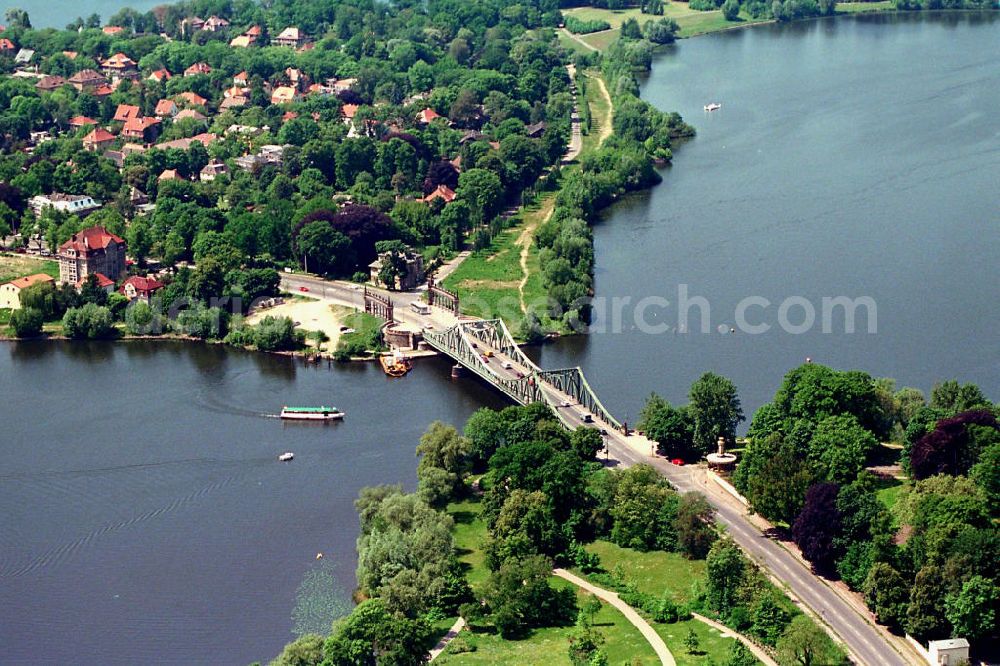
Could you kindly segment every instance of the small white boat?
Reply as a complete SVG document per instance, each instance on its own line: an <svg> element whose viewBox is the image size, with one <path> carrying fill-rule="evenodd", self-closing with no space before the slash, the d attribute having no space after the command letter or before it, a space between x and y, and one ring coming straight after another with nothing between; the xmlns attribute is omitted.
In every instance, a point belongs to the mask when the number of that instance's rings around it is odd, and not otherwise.
<svg viewBox="0 0 1000 666"><path fill-rule="evenodd" d="M704 105L704 111L709 112L714 111L720 109L722 105L719 103L713 103L715 102Z"/></svg>
<svg viewBox="0 0 1000 666"><path fill-rule="evenodd" d="M284 452L277 457L278 461L285 462L290 461L294 459L294 452Z"/></svg>
<svg viewBox="0 0 1000 666"><path fill-rule="evenodd" d="M292 407L284 406L279 417L288 420L302 420L323 421L338 420L344 418L344 413L333 406L305 407Z"/></svg>

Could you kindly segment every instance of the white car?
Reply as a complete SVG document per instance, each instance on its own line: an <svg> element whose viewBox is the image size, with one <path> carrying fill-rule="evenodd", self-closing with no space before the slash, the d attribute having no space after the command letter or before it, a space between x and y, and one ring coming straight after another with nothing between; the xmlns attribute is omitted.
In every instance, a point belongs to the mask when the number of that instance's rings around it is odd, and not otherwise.
<svg viewBox="0 0 1000 666"><path fill-rule="evenodd" d="M512 369L512 365L510 361L505 361L501 364L503 368L508 370Z"/></svg>

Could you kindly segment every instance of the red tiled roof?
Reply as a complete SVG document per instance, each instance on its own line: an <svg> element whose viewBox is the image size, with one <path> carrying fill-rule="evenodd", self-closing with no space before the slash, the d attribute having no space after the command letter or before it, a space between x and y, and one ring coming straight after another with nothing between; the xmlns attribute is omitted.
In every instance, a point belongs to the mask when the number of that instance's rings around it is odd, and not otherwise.
<svg viewBox="0 0 1000 666"><path fill-rule="evenodd" d="M103 128L96 128L85 136L82 141L85 143L101 143L113 141L115 140L115 136Z"/></svg>
<svg viewBox="0 0 1000 666"><path fill-rule="evenodd" d="M191 76L199 74L207 74L213 70L207 63L199 62L192 65L185 70L184 76Z"/></svg>
<svg viewBox="0 0 1000 666"><path fill-rule="evenodd" d="M435 119L442 117L431 108L428 108L418 113L418 119L423 123L429 123Z"/></svg>
<svg viewBox="0 0 1000 666"><path fill-rule="evenodd" d="M137 293L148 295L155 291L164 287L164 283L160 282L153 278L137 276L132 276L127 279L119 289L120 293L124 294L127 285L132 285Z"/></svg>
<svg viewBox="0 0 1000 666"><path fill-rule="evenodd" d="M69 120L69 125L75 127L82 127L86 125L94 125L98 124L97 121L92 119L85 116L76 116Z"/></svg>
<svg viewBox="0 0 1000 666"><path fill-rule="evenodd" d="M148 78L153 79L159 81L169 80L172 76L168 70L164 69L160 69L151 73Z"/></svg>
<svg viewBox="0 0 1000 666"><path fill-rule="evenodd" d="M114 282L102 273L94 273L97 279L97 286L105 290L108 286L113 286ZM89 276L86 276L77 282L75 286L79 289L85 284Z"/></svg>
<svg viewBox="0 0 1000 666"><path fill-rule="evenodd" d="M113 120L119 122L123 122L140 117L141 113L140 108L135 105L119 104L116 110Z"/></svg>
<svg viewBox="0 0 1000 666"><path fill-rule="evenodd" d="M123 132L132 133L143 133L150 127L160 124L160 120L152 117L144 117L140 118L131 118L123 125Z"/></svg>
<svg viewBox="0 0 1000 666"><path fill-rule="evenodd" d="M74 235L67 241L60 246L60 251L72 249L85 253L97 249L106 249L113 242L120 244L124 244L123 239L109 232L103 227L95 226L83 230Z"/></svg>
<svg viewBox="0 0 1000 666"><path fill-rule="evenodd" d="M105 26L102 28L102 32L107 35L113 35L121 33L125 29L120 26Z"/></svg>
<svg viewBox="0 0 1000 666"><path fill-rule="evenodd" d="M6 283L14 286L20 289L23 289L36 284L48 282L54 282L54 278L52 276L45 274L35 274L12 280Z"/></svg>
<svg viewBox="0 0 1000 666"><path fill-rule="evenodd" d="M176 112L176 105L172 100L162 99L157 102L154 112L155 116L163 116L170 115Z"/></svg>
<svg viewBox="0 0 1000 666"><path fill-rule="evenodd" d="M102 67L109 67L119 69L135 67L136 63L132 59L122 52L119 52L102 62Z"/></svg>
<svg viewBox="0 0 1000 666"><path fill-rule="evenodd" d="M355 104L344 104L341 108L341 112L344 117L348 119L353 119L355 116L359 108L359 106Z"/></svg>
<svg viewBox="0 0 1000 666"><path fill-rule="evenodd" d="M456 192L446 185L440 183L435 190L421 199L421 201L428 202L432 201L437 198L441 198L447 203L452 202L456 197Z"/></svg>
<svg viewBox="0 0 1000 666"><path fill-rule="evenodd" d="M185 92L177 95L176 97L181 99L191 105L199 106L203 106L208 102L205 98L193 92Z"/></svg>

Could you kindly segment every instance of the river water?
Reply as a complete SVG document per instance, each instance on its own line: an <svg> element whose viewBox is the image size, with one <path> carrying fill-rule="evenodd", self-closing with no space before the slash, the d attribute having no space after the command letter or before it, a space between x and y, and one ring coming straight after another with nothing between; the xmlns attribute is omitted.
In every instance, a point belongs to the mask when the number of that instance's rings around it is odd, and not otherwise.
<svg viewBox="0 0 1000 666"><path fill-rule="evenodd" d="M674 402L686 402L689 385L707 369L728 376L737 383L747 414L772 397L785 372L809 358L839 368L858 368L928 391L936 381L953 378L978 383L995 400L1000 399L1000 268L996 247L1000 238L1000 88L1000 15L875 16L763 26L684 40L656 58L641 96L663 110L677 110L698 128L698 138L678 148L662 184L612 207L595 229L596 291L604 299L664 297L671 306L648 308L645 327L670 326L668 333L642 332L629 305L621 308L621 327L598 309L594 323L599 332L544 348L544 366L580 365L610 411L634 421L647 394L655 390ZM869 334L864 309L858 309L854 334L846 334L842 308L833 310L828 334L822 329L822 298L869 297L875 304L875 332ZM804 333L787 333L777 311L787 299L805 299L817 314L814 326ZM737 305L748 297L765 297L772 305L747 309L747 324L771 326L764 334L743 333L736 320ZM685 284L689 298L706 298L710 322L704 334L699 308L688 308L687 334L676 333L684 323L678 292ZM804 323L806 305L792 305L784 320L795 326ZM720 102L722 109L706 114L704 104Z"/></svg>
<svg viewBox="0 0 1000 666"><path fill-rule="evenodd" d="M617 204L595 228L597 288L602 297L676 296L680 283L710 304L709 333L642 333L624 306L620 333L595 333L531 351L548 367L581 364L609 409L632 422L650 390L682 403L691 382L709 368L735 379L748 412L770 397L784 372L809 356L838 367L857 367L926 389L936 380L953 377L978 383L996 400L1000 395L997 239L1000 172L1000 72L993 62L1000 51L1000 22L952 15L941 17L881 17L767 26L684 41L659 57L642 94L659 108L678 109L699 128L698 138L679 149L662 185ZM354 585L356 516L351 503L362 485L415 481L414 445L432 419L461 423L477 406L505 404L498 395L471 379L450 380L445 360L421 360L407 379L391 381L372 365L307 367L285 358L182 343L93 344L21 343L0 345L0 619L0 664L244 663L273 656L298 630L325 630ZM877 333L781 333L776 310L784 298L870 297L877 303ZM273 417L283 404L333 402L348 413L346 422L332 426L286 425ZM735 326L735 305L748 296L766 296L774 305L749 311L748 320L773 324L769 334L718 333ZM655 308L652 324L678 325L677 311ZM297 453L290 465L274 461L286 449ZM701 107L712 100L724 106L708 116Z"/></svg>

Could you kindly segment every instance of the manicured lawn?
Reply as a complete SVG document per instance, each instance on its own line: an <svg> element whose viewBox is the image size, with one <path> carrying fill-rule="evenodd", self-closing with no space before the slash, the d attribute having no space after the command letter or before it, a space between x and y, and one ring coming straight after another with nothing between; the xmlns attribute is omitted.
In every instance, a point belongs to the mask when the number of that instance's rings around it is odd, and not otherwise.
<svg viewBox="0 0 1000 666"><path fill-rule="evenodd" d="M435 663L459 665L488 664L543 664L547 666L566 666L570 664L568 653L568 640L573 627L548 627L534 630L527 638L514 641L505 640L494 634L462 632L460 644L473 645L477 648L472 652L453 653L450 646ZM639 632L623 615L606 603L602 603L602 609L595 617L595 628L606 638L602 648L611 664L626 664L637 666L654 666L659 662L651 646ZM569 582L553 577L550 582L555 587L573 587ZM584 593L579 593L578 598L582 605L588 596Z"/></svg>
<svg viewBox="0 0 1000 666"><path fill-rule="evenodd" d="M337 348L342 349L362 342L368 351L373 346L371 342L377 340L378 331L384 322L384 320L368 313L362 312L355 312L344 317L344 325L355 330L354 332L343 334L338 341Z"/></svg>
<svg viewBox="0 0 1000 666"><path fill-rule="evenodd" d="M587 550L600 556L602 569L611 572L617 568L638 591L658 597L667 591L677 604L685 604L691 599L692 585L705 577L705 562L701 560L688 560L679 554L659 551L643 552L621 547L606 541L598 541L586 546ZM662 638L674 656L679 666L692 666L704 664L709 657L713 663L724 663L733 639L723 638L719 632L705 624L692 619L672 624L650 623ZM683 643L689 628L693 628L699 639L699 651L695 654L688 654Z"/></svg>
<svg viewBox="0 0 1000 666"><path fill-rule="evenodd" d="M549 627L535 630L528 638L515 641L507 641L494 634L463 632L458 645L467 644L476 646L476 651L454 654L450 648L435 661L444 664L531 664L562 665L569 664L568 651L568 638L573 627ZM479 517L480 504L477 499L448 504L447 511L455 521L453 534L460 561L466 568L465 572L473 589L477 591L489 576L481 547L487 533L485 524ZM607 604L603 604L602 608L595 618L595 625L607 640L603 647L612 664L632 663L652 666L659 663L652 648L639 632L623 615ZM553 576L549 581L556 588L575 587L567 581ZM586 600L587 594L578 592L580 603Z"/></svg>
<svg viewBox="0 0 1000 666"><path fill-rule="evenodd" d="M709 11L700 11L691 9L686 2L666 2L664 16L675 20L679 27L678 37L684 38L769 20L767 19L754 19L745 13L741 12L739 21L729 22L723 17L721 10ZM579 36L587 43L599 50L605 49L616 40L620 32L620 27L625 20L634 17L642 24L649 20L656 20L661 17L643 14L637 8L622 10L609 10L590 7L567 9L564 14L576 16L582 20L605 20L612 26L611 30ZM850 3L848 4L883 5L882 1L877 3ZM860 11L872 11L867 8Z"/></svg>
<svg viewBox="0 0 1000 666"><path fill-rule="evenodd" d="M58 279L59 275L58 262L25 255L11 254L1 254L0 259L0 284L17 278L39 273L43 273Z"/></svg>
<svg viewBox="0 0 1000 666"><path fill-rule="evenodd" d="M890 0L884 0L872 2L850 2L838 3L836 7L837 13L859 13L885 11L892 10L894 6Z"/></svg>
<svg viewBox="0 0 1000 666"><path fill-rule="evenodd" d="M485 522L479 517L480 505L479 501L468 500L447 505L447 511L452 517L455 523L453 534L455 545L459 555L459 560L463 565L470 584L475 590L488 579L489 573L485 564L482 543L487 534Z"/></svg>
<svg viewBox="0 0 1000 666"><path fill-rule="evenodd" d="M705 577L705 562L701 560L688 560L679 554L659 551L643 552L621 547L607 541L597 541L586 546L587 551L598 554L603 569L610 572L620 567L626 579L641 592L658 596L668 591L677 604L684 604L690 600L692 583Z"/></svg>
<svg viewBox="0 0 1000 666"><path fill-rule="evenodd" d="M908 483L902 480L893 478L880 478L877 482L878 489L876 493L877 498L888 508L892 516L893 527L899 528L897 513L895 509L900 499L904 496L907 491Z"/></svg>
<svg viewBox="0 0 1000 666"><path fill-rule="evenodd" d="M618 29L628 18L635 18L641 23L654 17L648 15L642 14L638 8L633 8L618 10L611 10L592 7L578 7L570 9L563 10L564 16L574 16L582 21L599 20L607 21L610 25L612 29Z"/></svg>

